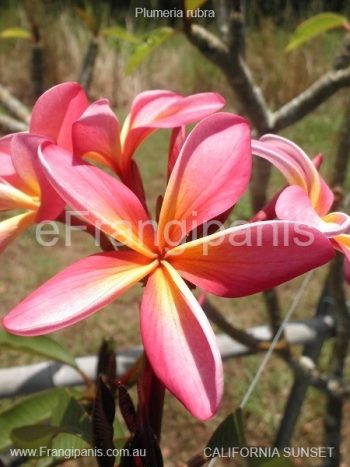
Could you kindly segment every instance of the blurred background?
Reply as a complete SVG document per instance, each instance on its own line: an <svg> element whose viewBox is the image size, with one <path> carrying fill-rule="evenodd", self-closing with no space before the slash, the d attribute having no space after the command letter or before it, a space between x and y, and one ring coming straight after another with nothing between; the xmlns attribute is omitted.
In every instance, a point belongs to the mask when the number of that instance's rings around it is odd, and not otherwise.
<svg viewBox="0 0 350 467"><path fill-rule="evenodd" d="M0 83L28 107L32 106L39 94L51 86L66 80L80 80L85 86L91 100L106 96L122 122L136 93L149 89L169 89L185 94L207 91L220 92L227 101L226 110L244 112L222 71L191 45L183 33L181 19L135 18L135 8L164 9L179 8L179 2L162 0L136 1L54 1L34 0L22 1L0 0ZM345 32L338 30L318 37L288 54L285 49L294 30L301 21L323 11L332 11L350 17L350 3L345 0L245 0L246 60L270 107L276 109L296 96L332 67L336 56L341 48ZM66 248L62 238L55 247L43 247L34 242L33 231L25 234L9 247L1 257L0 270L0 316L4 314L22 298L49 277L77 259L97 251L92 239L79 232L73 233L73 248ZM162 447L167 466L180 465L199 450L219 421L238 406L263 356L256 355L225 362L225 398L222 408L213 421L202 423L193 420L179 404L168 395L166 401ZM103 311L68 329L55 333L54 337L65 344L76 356L96 353L104 336L116 339L118 349L124 349L140 343L138 324L138 291L133 290ZM273 357L246 408L247 437L251 445L267 446L271 444L282 413L292 380L291 372L278 357ZM323 152L325 159L322 171L325 178L330 177L333 156L339 141L340 128L349 93L345 87L303 119L281 132L301 146L311 156ZM164 189L169 132L165 130L150 137L136 155L144 177L149 204L153 213L157 197ZM325 407L324 395L310 388L292 442L296 446L322 446L322 423ZM249 298L235 300L213 299L228 321L241 328L267 323L267 316L260 294ZM326 269L315 272L310 286L294 317L302 319L313 315ZM217 17L193 20L218 35L222 30L222 0L205 2L205 9L214 9ZM0 366L6 367L38 361L36 357L7 351L1 354ZM299 278L280 287L280 301L284 311L303 279ZM234 212L234 217L247 220L252 212L247 194ZM350 407L347 401L344 406L343 440L350 436ZM320 370L328 366L332 343L331 339L323 348L320 363ZM268 188L269 195L283 186L281 178L273 171ZM312 459L295 460L295 465L310 466L318 464ZM350 445L344 441L342 448L345 459L350 457ZM0 409L8 406L12 401L0 401ZM87 465L89 460L74 461L80 465Z"/></svg>

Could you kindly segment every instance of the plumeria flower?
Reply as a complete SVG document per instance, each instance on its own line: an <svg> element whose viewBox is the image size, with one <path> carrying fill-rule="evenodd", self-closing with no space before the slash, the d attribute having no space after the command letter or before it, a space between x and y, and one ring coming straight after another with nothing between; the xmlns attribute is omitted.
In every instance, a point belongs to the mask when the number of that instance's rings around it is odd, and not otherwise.
<svg viewBox="0 0 350 467"><path fill-rule="evenodd" d="M306 223L318 229L332 239L336 248L344 252L348 260L350 260L350 219L348 215L342 212L330 212L334 199L334 194L317 170L316 165L309 158L302 149L288 139L275 135L265 135L258 141L253 141L252 145L253 153L262 157L274 164L283 174L290 185L279 194L275 200L274 210L279 219L287 219Z"/></svg>
<svg viewBox="0 0 350 467"><path fill-rule="evenodd" d="M65 83L52 88L41 96L36 103L32 112L29 127L29 132L10 135L0 139L0 211L8 211L12 216L0 222L0 252L2 252L11 241L34 223L55 219L64 208L64 203L56 193L42 172L37 155L39 145L47 139L69 150L72 150L72 124L89 105L85 94L79 85L70 83ZM13 214L13 210L25 211L20 214Z"/></svg>
<svg viewBox="0 0 350 467"><path fill-rule="evenodd" d="M78 83L72 82L65 82L51 88L40 96L33 107L29 127L29 133L47 139L68 150L72 151L72 127L74 122L79 119L83 113L89 106L89 102L84 90Z"/></svg>
<svg viewBox="0 0 350 467"><path fill-rule="evenodd" d="M223 97L216 93L201 93L184 97L177 93L165 90L153 90L140 93L133 101L130 112L126 118L121 128L117 118L111 109L107 99L100 99L89 106L79 120L74 124L73 133L74 153L88 160L102 163L117 173L124 183L128 186L142 199L144 198L142 182L133 158L134 153L143 140L155 131L162 128L181 128L186 125L193 123L221 109L225 103Z"/></svg>
<svg viewBox="0 0 350 467"><path fill-rule="evenodd" d="M142 141L157 128L164 128L191 123L221 108L224 104L223 97L213 93L205 93L187 97L168 91L153 91L141 93L133 102L131 111L122 129L123 136L119 136L119 124L106 99L102 99L90 105L84 89L76 82L66 82L50 88L37 101L33 108L28 132L10 136L0 139L0 156L2 160L0 172L0 210L26 210L23 214L13 216L0 223L0 252L17 236L34 223L55 219L64 208L64 204L55 193L42 175L41 170L36 161L38 148L43 141L48 140L70 151L73 151L72 131L74 123L78 120L74 133L75 139L74 149L79 152L81 146L87 145L91 149L101 151L100 158L104 156L104 135L113 139L108 147L109 155L117 158L116 166L125 166L120 162L124 158L129 158L129 166L122 172L125 176L139 193L143 193L142 182L138 175L137 167L131 161L132 154ZM113 165L107 156L105 160L107 166ZM96 129L89 128L90 125L97 125ZM12 185L9 181L9 177L14 181ZM83 132L88 128L87 135Z"/></svg>
<svg viewBox="0 0 350 467"><path fill-rule="evenodd" d="M80 212L85 219L126 246L117 251L94 254L77 262L55 276L26 298L5 317L3 323L7 331L20 335L38 335L55 331L78 322L110 303L132 286L142 281L145 285L140 312L141 336L146 354L158 378L184 405L198 419L207 419L217 411L223 393L223 375L222 362L214 333L201 307L188 286L188 281L207 292L226 297L242 297L275 286L329 261L335 253L328 239L317 230L298 223L287 221L260 222L221 230L211 235L184 242L187 234L234 205L247 188L251 173L251 143L249 126L243 118L227 113L217 113L202 120L192 131L182 147L170 176L156 230L139 198L117 179L53 144L43 144L40 157L47 177L60 195L72 208Z"/></svg>

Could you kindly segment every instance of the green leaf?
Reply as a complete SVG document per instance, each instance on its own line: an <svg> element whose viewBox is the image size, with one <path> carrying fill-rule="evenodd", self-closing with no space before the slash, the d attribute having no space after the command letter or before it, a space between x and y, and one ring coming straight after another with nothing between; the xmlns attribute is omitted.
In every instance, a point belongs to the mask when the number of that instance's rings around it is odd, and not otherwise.
<svg viewBox="0 0 350 467"><path fill-rule="evenodd" d="M54 340L46 336L32 337L23 337L10 334L3 330L0 330L0 345L14 350L30 352L36 354L64 363L76 369L78 368L74 359L66 349Z"/></svg>
<svg viewBox="0 0 350 467"><path fill-rule="evenodd" d="M242 410L239 408L233 413L228 416L218 427L213 434L208 443L207 446L213 453L215 458L215 449L223 450L235 447L245 446L246 444L244 431L242 414Z"/></svg>
<svg viewBox="0 0 350 467"><path fill-rule="evenodd" d="M70 433L82 436L88 443L92 443L92 421L84 409L77 400L70 396L69 392L64 389L60 395L59 395L56 407L53 411L51 421L52 425L60 428L64 433Z"/></svg>
<svg viewBox="0 0 350 467"><path fill-rule="evenodd" d="M345 27L347 24L347 17L333 13L327 12L329 13L321 13L314 16L301 23L297 28L292 37L286 48L286 51L290 51L298 47L313 38L325 32L335 28Z"/></svg>
<svg viewBox="0 0 350 467"><path fill-rule="evenodd" d="M62 449L66 450L69 449L73 450L76 449L82 450L80 449L91 449L91 445L87 441L76 435L69 433L59 433L53 440L51 446L52 449Z"/></svg>
<svg viewBox="0 0 350 467"><path fill-rule="evenodd" d="M51 439L59 432L59 428L48 425L26 425L13 429L11 433L11 438L13 443L17 448L30 449L40 449L40 447L50 447L51 443ZM40 455L40 452L38 452L36 457Z"/></svg>
<svg viewBox="0 0 350 467"><path fill-rule="evenodd" d="M161 27L154 30L142 36L138 42L133 46L133 50L129 58L127 65L127 73L129 74L133 72L147 56L148 56L159 46L165 42L168 38L174 34L174 29L167 27Z"/></svg>
<svg viewBox="0 0 350 467"><path fill-rule="evenodd" d="M185 0L185 10L195 10L203 6L204 2L205 4L207 0Z"/></svg>
<svg viewBox="0 0 350 467"><path fill-rule="evenodd" d="M64 390L55 388L29 397L14 405L10 408L0 413L0 423L1 427L0 434L0 450L5 448L11 446L11 431L16 428L20 427L24 425L39 423L49 418L57 403L60 394Z"/></svg>
<svg viewBox="0 0 350 467"><path fill-rule="evenodd" d="M91 449L91 445L85 440L75 434L62 432L60 428L49 425L29 425L14 429L11 436L14 444L17 448L38 450L30 457L41 458L41 465L49 465L54 463L61 459L68 459L75 456L78 449L83 456L82 449ZM50 456L45 456L49 449ZM60 455L63 451L65 456ZM55 450L57 454L55 457Z"/></svg>
<svg viewBox="0 0 350 467"><path fill-rule="evenodd" d="M32 33L28 30L24 28L16 27L12 27L14 28L9 28L5 29L0 32L0 36L1 38L12 39L22 39L31 40L32 38Z"/></svg>
<svg viewBox="0 0 350 467"><path fill-rule="evenodd" d="M65 443L67 448L71 448L70 441L72 440L77 447L91 447L92 441L92 425L91 420L82 406L73 398L72 398L67 390L62 389L58 394L52 412L50 423L33 425L27 423L23 426L13 429L11 433L11 438L13 443L16 447L23 448L39 449L40 447L53 448L53 446L61 445ZM42 453L38 455L45 456L45 452ZM48 458L46 458L48 463L52 461Z"/></svg>
<svg viewBox="0 0 350 467"><path fill-rule="evenodd" d="M101 30L101 34L106 37L109 37L122 40L131 43L136 43L138 42L138 38L132 34L128 32L125 28L118 26L112 26L110 27L106 27Z"/></svg>
<svg viewBox="0 0 350 467"><path fill-rule="evenodd" d="M51 451L50 452L51 456L43 457L36 461L36 467L48 467L56 465L61 461L69 459L69 455L63 458L60 454L60 452L71 453L74 458L74 451L78 452L85 457L84 450L92 449L90 444L80 437L70 433L59 433L52 439L50 447Z"/></svg>
<svg viewBox="0 0 350 467"><path fill-rule="evenodd" d="M121 422L118 418L117 415L114 420L113 427L114 436L113 434L113 440L116 445L117 442L118 446L117 446L118 448L121 444L125 444L129 436L129 433L127 433Z"/></svg>

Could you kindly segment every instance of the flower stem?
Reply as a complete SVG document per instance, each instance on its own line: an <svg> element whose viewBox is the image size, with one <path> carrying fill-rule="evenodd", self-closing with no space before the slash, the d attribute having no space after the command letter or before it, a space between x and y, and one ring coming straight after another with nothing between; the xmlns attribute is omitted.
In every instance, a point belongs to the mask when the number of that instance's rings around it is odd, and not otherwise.
<svg viewBox="0 0 350 467"><path fill-rule="evenodd" d="M149 426L159 442L160 439L164 401L165 388L162 382L158 378L154 372L148 360L145 354L144 361L144 367L138 383L139 405L139 422L141 431L146 431Z"/></svg>

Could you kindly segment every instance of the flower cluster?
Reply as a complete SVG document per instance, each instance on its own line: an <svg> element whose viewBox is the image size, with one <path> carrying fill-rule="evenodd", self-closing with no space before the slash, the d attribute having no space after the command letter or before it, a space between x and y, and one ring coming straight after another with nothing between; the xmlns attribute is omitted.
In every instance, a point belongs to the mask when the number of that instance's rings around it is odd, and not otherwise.
<svg viewBox="0 0 350 467"><path fill-rule="evenodd" d="M328 213L333 202L333 194L303 151L288 140L272 135L265 136L258 141L252 140L249 125L242 117L219 110L224 106L224 98L214 93L203 93L185 97L171 91L147 91L137 96L122 126L104 98L90 104L82 88L77 83L64 83L47 91L34 106L28 132L10 135L0 139L0 207L2 211L24 210L0 222L0 250L32 224L64 219L65 209L75 210L86 224L98 229L121 246L92 255L73 264L45 283L10 311L3 321L4 328L15 335L32 336L52 332L74 324L109 304L131 287L141 282L145 287L140 309L141 336L146 355L156 375L196 418L207 419L217 411L223 393L223 368L214 333L191 288L198 287L206 292L225 297L247 296L278 285L330 261L336 247L350 257L349 217L342 213ZM266 210L244 225L225 228L223 223L248 187L251 175L253 154L267 159L283 173L290 185L275 197ZM149 135L158 129L172 129L168 156L167 185L155 218L151 218L140 172L133 156L138 148ZM186 125L196 124L188 136Z"/></svg>

